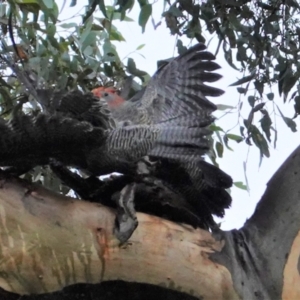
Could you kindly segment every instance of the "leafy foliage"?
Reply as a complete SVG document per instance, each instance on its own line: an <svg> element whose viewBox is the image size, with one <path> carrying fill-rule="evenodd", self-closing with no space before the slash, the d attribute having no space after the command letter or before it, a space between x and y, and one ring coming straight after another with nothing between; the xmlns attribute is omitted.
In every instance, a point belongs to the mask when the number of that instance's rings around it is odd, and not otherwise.
<svg viewBox="0 0 300 300"><path fill-rule="evenodd" d="M287 126L294 132L298 129L294 120L300 113L300 77L299 52L300 46L299 13L300 7L297 1L275 1L233 0L229 1L211 0L203 1L181 0L165 1L162 16L171 34L177 36L177 47L179 55L186 50L181 38L185 37L206 43L205 35L215 35L219 39L215 55L223 53L228 65L242 73L241 78L230 85L236 87L240 95L238 114L243 105L249 105L249 113L240 126L240 135L232 134L229 129L223 129L213 124L212 128L215 132L215 147L210 156L214 162L217 156L222 158L225 148L232 150L230 146L232 142L245 142L258 148L261 158L270 156L269 145L272 141L276 146L277 130L273 125L275 116L274 107ZM127 16L135 4L139 4L140 12L136 21L141 28L142 32L146 32L151 20L155 28L160 25L153 22L152 13L154 3L147 0L116 0L114 6L109 5L103 0L89 0L81 15L81 22L75 22L71 19L61 20L59 16L59 8L54 0L10 0L0 2L0 25L1 45L0 54L3 59L0 65L0 103L2 116L9 117L9 113L20 103L27 103L26 109L37 109L38 105L32 96L26 97L25 89L29 88L10 72L8 62L22 70L36 88L72 89L76 87L88 91L100 84L121 86L128 75L139 78L145 84L150 76L138 67L130 56L125 64L120 58L114 43L126 41L115 25L117 20L124 22L135 22ZM295 110L293 118L284 116L276 103L277 89L284 102L292 102ZM80 5L77 0L70 1L64 0L63 7ZM219 109L228 112L234 108L224 105L219 105ZM135 81L131 88L136 91L140 85ZM140 45L135 51L139 51L144 45Z"/></svg>
<svg viewBox="0 0 300 300"><path fill-rule="evenodd" d="M269 156L268 142L271 142L272 131L276 140L277 130L272 127L272 122L267 110L259 106L253 111L254 104L262 104L264 99L274 101L274 86L276 86L285 103L291 93L290 101L294 101L295 117L299 114L300 69L299 61L300 41L299 18L300 4L296 1L279 1L275 0L265 1L238 0L228 1L211 0L195 2L184 0L177 1L169 1L164 15L171 34L193 38L200 42L205 41L204 32L217 35L219 42L216 55L222 47L226 62L233 68L245 74L238 80L230 85L236 86L239 93L246 96L252 109L249 114L248 119L244 121L247 133L245 140L249 144L253 142L260 150L261 156ZM297 124L290 118L285 117L282 113L278 111L286 124L295 133ZM262 113L261 127L254 126L254 115L258 112ZM242 128L243 133L245 128Z"/></svg>

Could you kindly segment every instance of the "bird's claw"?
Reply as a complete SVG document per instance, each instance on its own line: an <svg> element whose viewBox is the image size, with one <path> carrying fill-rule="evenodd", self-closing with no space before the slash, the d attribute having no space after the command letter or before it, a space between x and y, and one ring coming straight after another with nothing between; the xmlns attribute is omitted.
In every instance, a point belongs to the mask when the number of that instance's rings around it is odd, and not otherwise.
<svg viewBox="0 0 300 300"><path fill-rule="evenodd" d="M155 168L158 162L156 161L151 161L149 157L147 156L145 156L138 162L137 167L137 173L141 175L148 175L152 173L154 168Z"/></svg>
<svg viewBox="0 0 300 300"><path fill-rule="evenodd" d="M121 191L118 199L117 200L118 209L117 210L117 215L115 221L115 225L114 232L117 238L123 243L127 241L130 237L136 228L138 224L136 213L134 207L134 199L136 183L132 183L125 186Z"/></svg>

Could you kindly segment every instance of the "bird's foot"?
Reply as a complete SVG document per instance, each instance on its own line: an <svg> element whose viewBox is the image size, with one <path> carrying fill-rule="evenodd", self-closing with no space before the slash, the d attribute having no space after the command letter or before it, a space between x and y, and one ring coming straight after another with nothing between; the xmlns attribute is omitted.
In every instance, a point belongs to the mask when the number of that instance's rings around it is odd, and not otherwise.
<svg viewBox="0 0 300 300"><path fill-rule="evenodd" d="M117 216L116 216L114 232L117 238L123 243L127 241L130 237L136 228L138 224L138 219L137 221L136 213L134 207L134 201L136 183L132 183L125 186L121 191L118 199L117 200L118 209L117 210Z"/></svg>
<svg viewBox="0 0 300 300"><path fill-rule="evenodd" d="M137 164L137 174L143 175L147 175L153 173L153 171L155 168L158 162L156 161L151 161L149 157L148 156L144 156Z"/></svg>

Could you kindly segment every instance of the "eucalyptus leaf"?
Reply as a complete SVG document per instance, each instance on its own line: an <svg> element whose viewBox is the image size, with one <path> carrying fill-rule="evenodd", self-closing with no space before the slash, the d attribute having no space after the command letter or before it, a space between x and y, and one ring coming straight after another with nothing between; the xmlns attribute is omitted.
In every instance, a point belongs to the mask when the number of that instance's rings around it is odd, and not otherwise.
<svg viewBox="0 0 300 300"><path fill-rule="evenodd" d="M146 32L145 31L145 28L148 21L152 13L152 5L150 4L146 4L142 6L141 9L139 16L138 22L139 24L142 28L142 33Z"/></svg>

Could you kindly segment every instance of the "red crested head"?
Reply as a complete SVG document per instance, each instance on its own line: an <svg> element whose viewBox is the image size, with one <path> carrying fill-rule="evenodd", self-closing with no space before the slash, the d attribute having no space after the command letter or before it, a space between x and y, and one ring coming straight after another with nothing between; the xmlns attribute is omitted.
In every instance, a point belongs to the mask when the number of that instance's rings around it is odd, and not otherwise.
<svg viewBox="0 0 300 300"><path fill-rule="evenodd" d="M116 88L112 87L105 87L101 86L92 90L92 92L94 95L102 100L106 101L108 105L108 107L112 109L117 108L122 105L125 101L125 99L124 99L118 95L118 92Z"/></svg>

